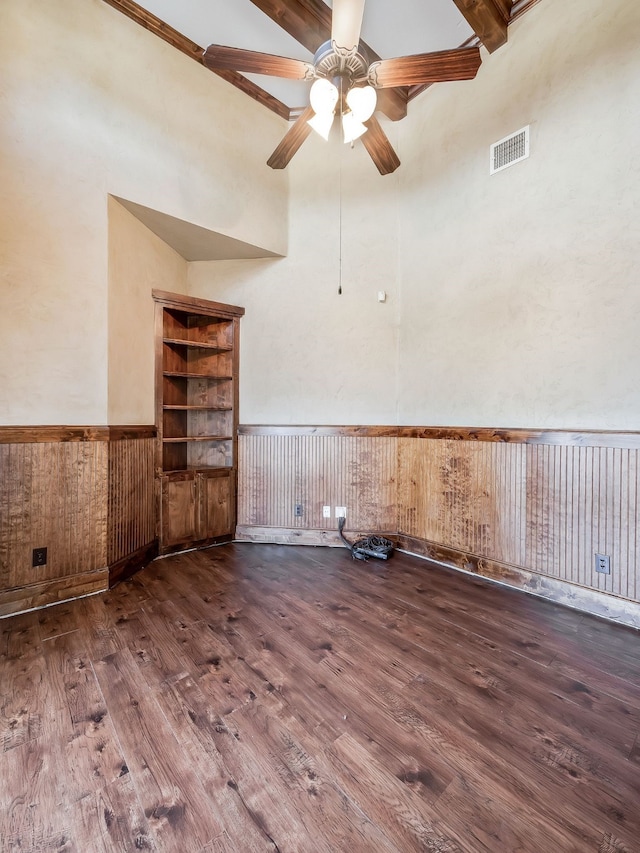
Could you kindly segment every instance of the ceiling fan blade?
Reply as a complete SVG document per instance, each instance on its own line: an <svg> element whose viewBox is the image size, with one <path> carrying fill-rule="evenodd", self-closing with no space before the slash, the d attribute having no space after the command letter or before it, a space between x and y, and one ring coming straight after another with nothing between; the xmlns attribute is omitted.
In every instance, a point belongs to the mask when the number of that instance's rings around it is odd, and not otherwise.
<svg viewBox="0 0 640 853"><path fill-rule="evenodd" d="M361 32L365 0L334 0L332 10L332 19L331 40L337 47L349 52L358 46Z"/></svg>
<svg viewBox="0 0 640 853"><path fill-rule="evenodd" d="M312 64L300 60L287 58L269 54L218 45L210 45L204 53L203 60L205 66L214 71L229 70L240 72L261 74L292 79L311 79L315 78L315 72Z"/></svg>
<svg viewBox="0 0 640 853"><path fill-rule="evenodd" d="M369 130L361 138L363 144L368 152L381 175L392 174L400 165L400 161L387 136L378 121L375 117L371 117L365 124Z"/></svg>
<svg viewBox="0 0 640 853"><path fill-rule="evenodd" d="M286 134L267 162L267 165L274 169L284 169L309 135L312 129L307 122L315 115L314 111L309 105L301 114Z"/></svg>
<svg viewBox="0 0 640 853"><path fill-rule="evenodd" d="M481 63L480 51L478 47L469 47L402 57L374 62L369 69L369 82L377 88L383 88L448 81L473 79L476 75Z"/></svg>

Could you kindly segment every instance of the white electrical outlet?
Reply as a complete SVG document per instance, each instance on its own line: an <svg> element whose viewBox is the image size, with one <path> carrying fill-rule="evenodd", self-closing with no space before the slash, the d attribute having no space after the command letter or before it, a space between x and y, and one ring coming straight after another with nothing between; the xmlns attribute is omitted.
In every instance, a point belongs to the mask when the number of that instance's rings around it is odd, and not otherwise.
<svg viewBox="0 0 640 853"><path fill-rule="evenodd" d="M327 505L323 505L322 512L323 518L331 518L331 506Z"/></svg>
<svg viewBox="0 0 640 853"><path fill-rule="evenodd" d="M346 507L342 506L336 506L335 509L335 517L338 518L346 518Z"/></svg>

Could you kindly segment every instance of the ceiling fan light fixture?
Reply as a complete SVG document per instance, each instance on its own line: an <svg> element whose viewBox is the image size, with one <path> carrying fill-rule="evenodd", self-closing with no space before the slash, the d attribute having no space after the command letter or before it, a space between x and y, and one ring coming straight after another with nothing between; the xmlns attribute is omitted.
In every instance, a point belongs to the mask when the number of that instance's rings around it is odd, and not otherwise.
<svg viewBox="0 0 640 853"><path fill-rule="evenodd" d="M342 123L344 142L345 144L352 143L360 137L367 131L367 127L362 122L361 123L351 110L342 115Z"/></svg>
<svg viewBox="0 0 640 853"><path fill-rule="evenodd" d="M375 111L377 103L377 94L375 89L371 86L354 86L348 92L346 98L347 103L356 119L362 123L368 120L372 116Z"/></svg>
<svg viewBox="0 0 640 853"><path fill-rule="evenodd" d="M333 116L334 111L339 98L339 93L337 87L329 80L325 78L319 78L313 84L310 91L310 104L317 116L322 115L329 115Z"/></svg>
<svg viewBox="0 0 640 853"><path fill-rule="evenodd" d="M307 121L308 125L320 135L326 141L328 141L330 132L334 121L334 113L331 112L317 114Z"/></svg>

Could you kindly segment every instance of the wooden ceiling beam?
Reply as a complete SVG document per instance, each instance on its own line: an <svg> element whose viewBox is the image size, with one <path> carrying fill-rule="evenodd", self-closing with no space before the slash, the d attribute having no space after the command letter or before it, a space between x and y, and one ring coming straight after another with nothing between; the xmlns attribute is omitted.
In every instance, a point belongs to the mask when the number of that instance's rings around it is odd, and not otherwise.
<svg viewBox="0 0 640 853"><path fill-rule="evenodd" d="M507 30L513 0L454 0L455 4L487 50L492 53L507 42Z"/></svg>
<svg viewBox="0 0 640 853"><path fill-rule="evenodd" d="M514 4L514 0L494 0L494 4L497 6L505 20L508 23L510 19L512 7Z"/></svg>
<svg viewBox="0 0 640 853"><path fill-rule="evenodd" d="M252 0L253 4L312 53L316 52L320 45L329 40L331 35L331 9L321 0ZM408 87L400 87L379 92L378 97L378 109L394 121L404 118L407 113ZM363 42L372 62L381 59L370 47Z"/></svg>
<svg viewBox="0 0 640 853"><path fill-rule="evenodd" d="M163 39L167 43L176 48L205 67L203 62L204 48L189 39L132 0L103 0L103 1L146 29ZM290 120L290 111L289 107L244 76L234 71L218 70L212 72L233 85L286 120Z"/></svg>
<svg viewBox="0 0 640 853"><path fill-rule="evenodd" d="M331 28L331 9L321 0L252 0L253 4L312 53L315 53L319 46L330 38Z"/></svg>

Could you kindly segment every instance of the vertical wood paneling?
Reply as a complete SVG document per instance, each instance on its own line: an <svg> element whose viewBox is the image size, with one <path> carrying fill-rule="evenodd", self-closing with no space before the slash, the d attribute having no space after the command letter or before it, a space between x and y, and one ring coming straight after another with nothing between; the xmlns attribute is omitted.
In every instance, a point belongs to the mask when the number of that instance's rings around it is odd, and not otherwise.
<svg viewBox="0 0 640 853"><path fill-rule="evenodd" d="M105 567L107 562L107 443L102 441L77 442L6 444L0 445L0 589L7 589L74 575ZM48 547L47 565L32 568L32 548Z"/></svg>
<svg viewBox="0 0 640 853"><path fill-rule="evenodd" d="M239 445L238 524L243 525L296 529L332 530L338 527L333 513L335 506L347 506L348 527L354 529L395 530L397 495L396 470L397 438L306 435L240 435ZM325 519L322 515L323 504L332 506L332 519ZM302 504L303 516L295 516L296 504Z"/></svg>
<svg viewBox="0 0 640 853"><path fill-rule="evenodd" d="M637 600L638 544L637 539L638 517L637 496L638 482L637 451L623 448L532 446L527 448L527 550L524 565L534 571ZM596 552L611 555L612 574L608 576L595 573L594 556Z"/></svg>
<svg viewBox="0 0 640 853"><path fill-rule="evenodd" d="M399 440L399 493L398 524L400 533L443 544L456 549L518 565L524 556L524 515L523 486L525 475L521 446L486 442L408 438Z"/></svg>
<svg viewBox="0 0 640 853"><path fill-rule="evenodd" d="M401 533L556 578L637 600L638 554L638 451L624 448L457 441L406 438L399 441L399 493L398 524ZM595 573L594 553L610 554L613 573L609 576Z"/></svg>
<svg viewBox="0 0 640 853"><path fill-rule="evenodd" d="M554 578L635 600L640 596L638 531L640 523L638 450L633 448L569 442L484 441L439 437L382 437L330 434L313 435L301 429L300 434L245 434L240 436L239 525L305 530L335 530L335 519L322 519L322 504L348 506L348 528L390 531ZM606 576L595 573L594 553L610 554L613 574ZM295 503L303 504L303 517L295 517Z"/></svg>
<svg viewBox="0 0 640 853"><path fill-rule="evenodd" d="M156 536L156 503L154 481L154 457L156 446L155 438L116 440L109 444L109 510L108 563L111 565L127 557L152 542Z"/></svg>
<svg viewBox="0 0 640 853"><path fill-rule="evenodd" d="M336 530L336 518L323 519L322 505L346 505L348 529L395 532L543 575L638 601L640 591L638 562L640 517L638 449L626 447L434 438L302 433L239 436L239 524L297 530ZM119 561L154 541L156 533L153 438L0 444L0 591L72 579ZM595 551L611 555L612 576L598 575L593 567ZM47 566L31 568L32 548L48 547ZM302 504L303 516L295 516L296 504Z"/></svg>
<svg viewBox="0 0 640 853"><path fill-rule="evenodd" d="M146 428L146 437L109 441L107 434L95 440L53 440L0 443L0 615L107 588L109 566L129 556L155 540L156 514L154 491L154 462L155 442ZM32 550L38 547L47 547L46 566L32 568Z"/></svg>

